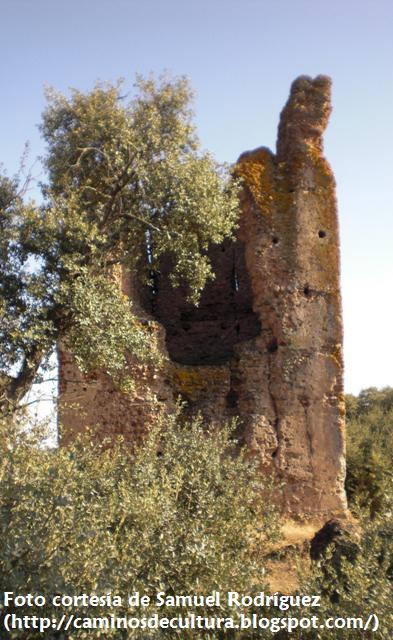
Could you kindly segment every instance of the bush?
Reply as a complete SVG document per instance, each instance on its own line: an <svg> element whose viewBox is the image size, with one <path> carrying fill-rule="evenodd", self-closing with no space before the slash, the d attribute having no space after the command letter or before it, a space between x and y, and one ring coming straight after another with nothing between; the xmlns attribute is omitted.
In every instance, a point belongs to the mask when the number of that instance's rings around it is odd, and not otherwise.
<svg viewBox="0 0 393 640"><path fill-rule="evenodd" d="M239 452L230 427L206 432L200 420L185 423L178 417L168 417L157 428L150 431L142 447L131 452L120 440L110 446L93 444L92 437L82 437L70 447L52 450L42 448L30 433L21 434L15 447L15 436L2 432L0 472L1 492L0 578L2 591L51 595L56 593L75 594L88 593L126 595L135 591L152 596L161 590L169 594L207 594L214 590L235 590L249 593L253 584L263 589L263 556L267 542L277 534L276 514L268 499L261 499L261 492L266 490L254 464L246 459L245 449ZM139 637L137 632L116 632L111 637ZM161 616L186 611L160 607ZM109 609L94 608L93 616L108 615ZM41 637L39 633L23 631L22 638ZM92 632L82 632L67 637L88 637ZM111 633L95 631L95 637L108 637ZM153 605L142 613L154 613L157 608ZM128 615L137 614L138 610L127 609ZM59 616L59 609L48 613ZM201 616L206 608L198 607Z"/></svg>
<svg viewBox="0 0 393 640"><path fill-rule="evenodd" d="M291 611L288 615L299 617L315 614L321 619L334 618L362 618L364 624L370 615L378 615L379 626L376 631L359 629L324 629L296 630L290 637L305 640L357 639L392 640L393 614L391 600L391 594L393 571L393 520L391 511L382 512L372 520L366 518L360 522L362 534L359 540L351 543L351 553L336 553L334 545L328 549L326 555L313 568L311 577L303 579L299 591L304 594L322 594L321 607L311 613L309 609ZM277 640L285 640L289 636L277 634Z"/></svg>

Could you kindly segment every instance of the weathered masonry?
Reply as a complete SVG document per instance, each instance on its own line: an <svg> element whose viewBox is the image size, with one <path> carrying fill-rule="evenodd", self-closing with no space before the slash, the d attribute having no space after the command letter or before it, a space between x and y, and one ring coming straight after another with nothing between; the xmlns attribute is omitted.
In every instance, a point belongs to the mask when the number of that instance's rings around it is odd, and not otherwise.
<svg viewBox="0 0 393 640"><path fill-rule="evenodd" d="M170 410L179 394L189 402L189 411L200 411L209 419L221 421L234 416L239 418L240 438L258 458L263 473L274 474L284 482L280 500L287 514L321 516L341 512L345 509L344 478L344 425L341 302L339 276L339 247L334 177L324 156L322 136L331 110L329 77L319 76L314 79L302 76L293 83L288 101L281 114L276 153L263 147L241 154L235 172L245 180L241 198L242 212L237 240L211 249L211 257L217 278L205 288L198 308L187 304L183 290L172 288L166 275L168 265L164 265L153 297L139 296L130 278L123 274L123 288L143 314L154 317L162 351L167 357L165 368L155 370L149 366L134 365L136 386L131 395L121 394L104 374L84 379L68 354L61 352L61 391L60 414L64 442L85 424L94 424L101 434L122 433L128 439L142 438L147 423L161 410Z"/></svg>

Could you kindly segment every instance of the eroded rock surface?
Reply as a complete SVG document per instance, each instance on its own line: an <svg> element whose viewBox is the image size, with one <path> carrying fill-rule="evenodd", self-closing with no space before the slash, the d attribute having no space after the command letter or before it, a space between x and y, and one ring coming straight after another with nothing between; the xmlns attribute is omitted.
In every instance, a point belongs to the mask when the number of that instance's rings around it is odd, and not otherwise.
<svg viewBox="0 0 393 640"><path fill-rule="evenodd" d="M164 264L153 296L145 297L145 313L155 318L167 364L161 372L135 365L136 392L128 396L119 393L104 376L99 375L94 383L72 385L72 379L78 376L67 353L61 356L61 405L77 400L84 411L88 421L102 424L102 430L120 431L130 438L143 435L144 426L160 409L169 410L178 394L187 399L190 412L201 411L207 418L218 422L235 416L239 418L239 435L258 459L263 473L273 474L285 484L276 496L286 513L292 515L329 515L343 512L346 506L344 490L344 423L341 304L339 282L339 247L334 177L323 155L323 135L331 109L329 77L319 76L314 79L302 76L294 82L279 124L276 154L263 147L241 154L235 171L245 181L241 196L242 213L237 241L210 249L217 279L204 290L199 308L188 305L184 290L172 288L167 277L170 261ZM68 409L60 411L65 439L81 424L80 413Z"/></svg>

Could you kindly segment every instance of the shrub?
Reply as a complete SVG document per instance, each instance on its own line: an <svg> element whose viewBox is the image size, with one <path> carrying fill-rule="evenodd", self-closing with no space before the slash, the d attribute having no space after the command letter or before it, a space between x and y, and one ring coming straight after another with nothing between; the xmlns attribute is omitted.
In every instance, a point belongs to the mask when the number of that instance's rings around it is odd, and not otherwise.
<svg viewBox="0 0 393 640"><path fill-rule="evenodd" d="M207 431L199 419L187 423L176 417L167 417L158 427L150 431L142 447L131 452L120 440L111 444L93 444L93 437L83 436L71 446L53 450L42 448L30 433L19 434L17 444L15 437L3 432L1 442L2 453L0 465L1 494L0 577L2 590L18 593L37 593L50 596L56 593L75 594L87 593L127 595L136 591L152 596L161 590L169 594L207 594L214 590L235 590L249 593L253 584L263 588L263 555L267 542L277 534L276 514L266 497L261 497L263 486L255 465L247 459L245 450L238 451L231 427ZM137 632L116 632L111 637L139 637ZM161 607L160 615L173 614L186 611ZM94 616L108 615L109 609L94 608ZM22 638L40 637L39 633L23 631ZM67 637L88 637L92 632L81 632ZM95 637L108 637L111 633L95 631ZM153 605L143 612L151 614L158 609ZM128 615L137 614L139 610L127 609ZM206 608L198 607L197 613L202 615ZM48 613L59 616L59 609Z"/></svg>
<svg viewBox="0 0 393 640"><path fill-rule="evenodd" d="M375 632L370 629L327 629L296 630L290 637L305 640L332 640L330 638L388 640L392 640L393 614L391 602L391 595L393 571L393 523L392 512L388 510L371 520L367 518L361 521L362 534L360 538L352 547L357 548L355 553L337 555L333 546L327 552L324 558L313 567L312 575L302 581L300 591L305 594L322 594L321 607L310 614L310 609L302 610L292 610L289 615L300 617L315 614L321 619L334 618L362 618L363 623L373 614L378 616L379 626ZM287 639L286 634L277 636L277 640Z"/></svg>

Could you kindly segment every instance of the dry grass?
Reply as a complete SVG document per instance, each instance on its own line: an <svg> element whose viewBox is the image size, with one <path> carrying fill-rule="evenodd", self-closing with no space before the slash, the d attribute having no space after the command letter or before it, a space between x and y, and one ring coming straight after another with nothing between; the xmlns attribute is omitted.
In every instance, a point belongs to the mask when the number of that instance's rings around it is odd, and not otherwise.
<svg viewBox="0 0 393 640"><path fill-rule="evenodd" d="M298 522L289 520L283 522L282 529L282 537L280 541L273 546L267 566L269 574L268 578L271 594L277 591L287 594L295 591L299 587L298 570L299 562L303 571L308 569L310 563L309 550L309 544L316 533L323 525L324 521Z"/></svg>

